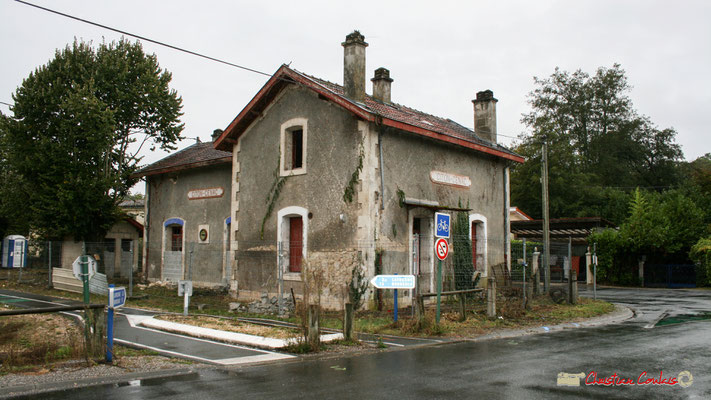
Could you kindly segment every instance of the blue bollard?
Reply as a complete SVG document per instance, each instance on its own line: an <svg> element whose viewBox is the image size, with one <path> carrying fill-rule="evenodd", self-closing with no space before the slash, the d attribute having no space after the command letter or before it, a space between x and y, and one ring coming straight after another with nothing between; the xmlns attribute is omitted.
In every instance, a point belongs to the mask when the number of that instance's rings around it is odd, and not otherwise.
<svg viewBox="0 0 711 400"><path fill-rule="evenodd" d="M112 363L113 343L113 329L114 311L113 307L108 307L107 318L107 339L106 362L108 363ZM111 283L108 288L112 288L115 286Z"/></svg>

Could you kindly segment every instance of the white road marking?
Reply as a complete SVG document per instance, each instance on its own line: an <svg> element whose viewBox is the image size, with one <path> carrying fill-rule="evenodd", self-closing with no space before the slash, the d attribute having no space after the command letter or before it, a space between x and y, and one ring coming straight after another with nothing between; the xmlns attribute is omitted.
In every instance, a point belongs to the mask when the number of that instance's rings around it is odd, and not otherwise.
<svg viewBox="0 0 711 400"><path fill-rule="evenodd" d="M289 355L269 352L264 350L254 349L246 347L206 340L198 338L187 337L183 335L179 335L157 330L135 326L131 322L128 315L121 314L127 317L131 326L135 329L141 329L167 335L176 336L190 340L195 340L213 344L264 353L260 355L213 360L158 348L118 338L114 338L114 342L126 344L159 352L208 363L215 363L225 365L231 365L244 363L282 359L296 357ZM55 305L67 305L67 304L3 294L3 296ZM63 314L78 315L74 313L62 312Z"/></svg>

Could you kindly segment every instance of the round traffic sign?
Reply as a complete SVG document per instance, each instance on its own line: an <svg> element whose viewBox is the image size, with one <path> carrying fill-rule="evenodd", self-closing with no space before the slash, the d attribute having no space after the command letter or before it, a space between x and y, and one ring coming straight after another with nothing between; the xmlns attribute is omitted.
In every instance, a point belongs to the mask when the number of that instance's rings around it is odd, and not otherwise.
<svg viewBox="0 0 711 400"><path fill-rule="evenodd" d="M448 242L445 238L441 238L436 241L435 247L435 251L436 255L439 260L445 260L448 254L449 250Z"/></svg>

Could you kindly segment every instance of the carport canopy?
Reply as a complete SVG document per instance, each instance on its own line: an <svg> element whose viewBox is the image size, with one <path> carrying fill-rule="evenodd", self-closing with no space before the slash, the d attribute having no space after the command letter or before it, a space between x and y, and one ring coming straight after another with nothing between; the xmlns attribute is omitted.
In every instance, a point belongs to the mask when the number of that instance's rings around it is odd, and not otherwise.
<svg viewBox="0 0 711 400"><path fill-rule="evenodd" d="M587 243L587 239L590 234L596 231L608 228L617 229L614 224L600 217L587 217L583 218L571 218L551 219L549 225L549 236L551 240L558 241L572 239L573 243L582 244ZM525 238L528 240L543 241L543 220L530 220L526 221L511 221L510 225L511 231L515 238L520 239Z"/></svg>

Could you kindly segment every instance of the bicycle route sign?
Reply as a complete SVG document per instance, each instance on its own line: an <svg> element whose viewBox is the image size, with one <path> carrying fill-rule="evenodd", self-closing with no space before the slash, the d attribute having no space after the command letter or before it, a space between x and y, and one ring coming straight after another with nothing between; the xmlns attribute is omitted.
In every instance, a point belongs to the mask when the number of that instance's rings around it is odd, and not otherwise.
<svg viewBox="0 0 711 400"><path fill-rule="evenodd" d="M435 237L442 238L450 238L451 218L449 214L436 212L435 215Z"/></svg>
<svg viewBox="0 0 711 400"><path fill-rule="evenodd" d="M436 255L439 260L444 261L448 255L449 250L449 246L447 240L444 238L439 238L436 242L435 247L435 251Z"/></svg>

